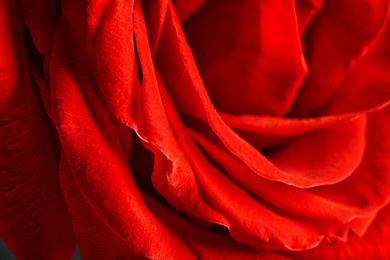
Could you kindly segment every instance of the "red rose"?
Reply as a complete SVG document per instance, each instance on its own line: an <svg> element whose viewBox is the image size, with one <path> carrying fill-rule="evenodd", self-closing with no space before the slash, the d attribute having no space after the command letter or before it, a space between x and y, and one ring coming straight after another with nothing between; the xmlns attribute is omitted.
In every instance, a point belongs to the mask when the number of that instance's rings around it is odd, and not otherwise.
<svg viewBox="0 0 390 260"><path fill-rule="evenodd" d="M0 6L1 53L0 64L1 99L0 108L1 175L0 182L0 235L17 259L70 259L77 241L83 259L126 259L131 258L176 259L385 259L390 253L387 241L390 237L390 134L390 48L389 1L350 0L336 1L303 0L287 1L180 0L90 1L3 1Z"/></svg>

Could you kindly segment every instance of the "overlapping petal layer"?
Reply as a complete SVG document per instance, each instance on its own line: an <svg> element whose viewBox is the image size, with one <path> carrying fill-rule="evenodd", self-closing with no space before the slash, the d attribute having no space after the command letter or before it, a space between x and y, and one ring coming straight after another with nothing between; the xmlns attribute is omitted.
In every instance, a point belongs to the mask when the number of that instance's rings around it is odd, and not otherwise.
<svg viewBox="0 0 390 260"><path fill-rule="evenodd" d="M213 104L218 111L229 112L236 114L258 114L281 115L287 112L307 72L307 68L303 56L295 12L294 1L229 1L209 0L198 9L183 25L187 40L195 57L200 74Z"/></svg>
<svg viewBox="0 0 390 260"><path fill-rule="evenodd" d="M37 259L67 259L72 256L75 245L74 237L69 216L58 181L58 153L51 139L57 136L50 131L50 122L46 115L32 76L30 72L23 41L25 26L16 3L9 1L0 1L0 8L0 66L1 70L0 79L0 163L0 234L2 238L18 259L28 259L32 256Z"/></svg>
<svg viewBox="0 0 390 260"><path fill-rule="evenodd" d="M389 108L390 96L389 1L334 1L300 0L292 1L146 0L124 1L102 0L31 1L14 2L1 2L2 57L0 61L2 95L1 104L2 161L0 195L6 199L1 203L0 226L1 236L18 258L27 259L32 255L44 259L69 258L74 247L73 231L84 259L190 259L383 258L388 252L385 242L387 235L390 176Z"/></svg>

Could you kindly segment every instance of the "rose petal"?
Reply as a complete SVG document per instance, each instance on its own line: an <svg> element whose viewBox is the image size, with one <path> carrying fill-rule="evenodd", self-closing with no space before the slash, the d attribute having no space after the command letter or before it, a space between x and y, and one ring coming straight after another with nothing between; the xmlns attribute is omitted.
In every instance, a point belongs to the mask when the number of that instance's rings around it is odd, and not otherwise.
<svg viewBox="0 0 390 260"><path fill-rule="evenodd" d="M378 213L379 212L375 211L374 212L366 216L358 218L353 219L350 224L350 227L353 232L360 237L361 237L366 233L368 229L372 224L376 218ZM380 210L379 208L378 211Z"/></svg>
<svg viewBox="0 0 390 260"><path fill-rule="evenodd" d="M96 69L92 66L91 71L96 78L97 85L101 93L101 97L114 118L131 128L135 129L140 135L143 130L142 117L142 113L140 110L139 82L137 76L136 56L134 47L133 18L134 1L117 1L113 2L109 1L90 1L88 5L86 14L81 13L79 18L74 15L75 8L83 12L83 6L72 6L72 8L64 8L63 12L72 23L75 29L76 37L78 37L80 42L86 41L88 55L92 64L96 64ZM87 21L87 31L78 30L76 26L86 21L77 21L84 16Z"/></svg>
<svg viewBox="0 0 390 260"><path fill-rule="evenodd" d="M370 221L369 216L373 214L390 200L390 194L388 174L390 170L387 161L390 157L388 142L389 125L387 123L390 113L389 107L384 110L368 115L367 147L361 165L349 178L338 184L305 190L298 189L281 183L272 182L262 179L254 173L241 161L233 156L214 139L207 140L205 137L211 136L202 131L200 135L189 129L193 137L218 163L222 165L235 181L272 205L283 210L304 218L311 218L337 221L341 223L346 223L356 218L369 218L358 227L355 222L351 227L361 235Z"/></svg>
<svg viewBox="0 0 390 260"><path fill-rule="evenodd" d="M154 54L158 43L165 19L167 8L168 0L163 0L155 1L151 0L142 1L142 4L146 26L148 29L148 36L150 43L150 49L152 54Z"/></svg>
<svg viewBox="0 0 390 260"><path fill-rule="evenodd" d="M201 135L188 128L187 130L196 141L216 162L221 165L235 182L240 185L260 199L261 203L268 205L275 211L296 220L302 221L315 227L332 239L345 239L345 231L349 231L346 223L359 214L362 216L370 212L363 209L335 202L330 199L312 194L309 189L304 190L278 182L269 181L260 177L250 169L241 161L222 147L217 147L218 142L207 140L203 132Z"/></svg>
<svg viewBox="0 0 390 260"><path fill-rule="evenodd" d="M55 29L61 14L61 5L60 1L54 0L17 0L18 3L23 16L24 20L32 35L35 44L38 50L41 54L45 54L51 50L53 42L54 31Z"/></svg>
<svg viewBox="0 0 390 260"><path fill-rule="evenodd" d="M225 1L209 0L204 4L182 25L188 42L194 54L195 59L209 96L218 111L240 114L244 113L255 114L282 115L287 112L291 105L298 89L307 73L307 69L303 56L298 30L295 11L294 1Z"/></svg>
<svg viewBox="0 0 390 260"><path fill-rule="evenodd" d="M159 91L154 89L153 78L152 63L146 58L148 53L144 45L148 40L140 38L146 34L142 32L142 19L138 19L139 12L135 11L135 22L137 46L143 73L143 84L142 88L147 94L145 101L153 98L154 102L149 104L144 111L152 112L153 117L146 114L149 119L144 122L151 122L149 135L151 139L168 158L174 162L185 163L185 158L178 160L182 148L191 163L196 179L190 175L188 171L181 171L175 170L166 173L170 191L181 200L190 213L203 219L229 227L234 237L247 243L258 246L264 246L264 241L272 240L270 247L284 248L283 247L298 249L311 247L317 244L323 238L316 230L301 224L276 215L256 202L232 183L228 182L230 188L234 188L241 195L234 199L235 207L225 201L220 206L217 202L224 198L230 198L230 193L220 184L215 183L215 178L210 182L210 171L216 171L205 159L201 157L199 152L186 134L179 118L175 117L175 110L172 105L166 106L170 102L168 95L165 91L161 81L159 81ZM266 227L265 223L254 217L262 215L276 227L281 223L291 226L292 234L285 234L278 228L274 231ZM258 214L250 214L246 215L238 210L234 210L241 202L248 207L254 207ZM164 110L175 135L174 139L168 135L169 130L165 124L165 115L160 112ZM169 4L167 16L167 21L171 21L173 8ZM213 193L207 189L212 182L219 190ZM165 39L167 31L165 26L159 39ZM155 97L159 92L164 97L162 101ZM193 188L199 186L203 189L201 193ZM155 132L153 125L159 125L159 131ZM174 148L178 140L181 149ZM250 221L244 222L245 217L251 217ZM160 104L164 104L164 109L159 108ZM159 136L165 136L164 140ZM217 172L213 173L220 176Z"/></svg>
<svg viewBox="0 0 390 260"><path fill-rule="evenodd" d="M350 120L357 116L367 113L371 113L385 107L390 103L389 80L388 71L390 67L387 57L390 52L388 45L390 34L390 27L387 27L386 31L363 59L359 60L355 66L349 70L328 103L314 114L319 117L305 118L301 119L251 115L235 115L223 113L221 115L227 124L235 129L244 138L259 149L264 149L281 144L292 138L285 135L297 134L331 125L337 122L341 122Z"/></svg>
<svg viewBox="0 0 390 260"><path fill-rule="evenodd" d="M266 179L261 178L240 160L223 147L217 140L205 138L209 136L203 132L200 134L188 126L187 130L196 143L202 147L212 159L226 170L226 173L230 175L236 182L247 189L254 194L264 199L270 196L270 199L275 197L271 203L275 205L287 203L286 206L291 204L286 202L289 200L282 198L287 198L288 196L284 197L284 191L287 193L291 193L290 196L294 194L299 198L297 201L306 201L303 197L298 197L303 193L307 190L303 190L283 183L270 181ZM279 196L273 196L273 189ZM263 187L262 189L258 189L258 187Z"/></svg>
<svg viewBox="0 0 390 260"><path fill-rule="evenodd" d="M390 206L386 206L383 210L381 210L378 216L363 238L357 236L351 233L347 243L340 242L330 245L324 243L314 249L303 252L289 254L294 258L301 259L360 259L364 260L379 259L387 259L390 253L390 249L387 242L390 240L390 229L388 228L390 221Z"/></svg>
<svg viewBox="0 0 390 260"><path fill-rule="evenodd" d="M50 94L48 87L39 76L35 69L30 65L29 68L35 82L39 90L40 96L43 102L45 109L46 113L52 122L53 120L52 111L51 107Z"/></svg>
<svg viewBox="0 0 390 260"><path fill-rule="evenodd" d="M139 83L137 76L136 60L134 51L133 18L131 14L133 11L133 2L129 1L122 1L111 4L107 1L93 2L89 2L87 7L80 5L65 5L63 9L63 14L73 26L73 37L78 39L80 43L85 41L86 48L81 44L76 47L82 52L87 52L90 62L96 65L91 67L91 72L97 79L97 85L100 91L101 96L111 115L128 159L130 157L131 145L129 138L131 135L131 131L128 127L135 129L142 136L143 127L142 116L140 109ZM118 66L111 66L114 62ZM85 27L79 26L83 23ZM78 11L78 15L73 14ZM82 10L86 7L86 11Z"/></svg>
<svg viewBox="0 0 390 260"><path fill-rule="evenodd" d="M305 39L308 43L309 49L306 56L310 72L302 85L294 102L290 116L304 117L323 105L330 99L347 70L363 57L378 39L386 26L388 20L390 7L389 2L385 0L372 1L370 0L346 0L344 1L324 1L323 6L311 23L306 34Z"/></svg>
<svg viewBox="0 0 390 260"><path fill-rule="evenodd" d="M361 111L363 112L358 112L339 115L334 115L312 118L305 118L301 119L270 116L246 115L236 115L224 113L220 113L223 120L231 127L238 130L244 130L263 134L282 135L296 135L319 129L328 127L340 123L352 121L369 111Z"/></svg>
<svg viewBox="0 0 390 260"><path fill-rule="evenodd" d="M246 142L230 129L223 121L217 113L208 96L203 86L202 82L195 65L191 52L186 42L178 21L173 11L169 6L166 21L154 59L156 67L160 74L169 94L172 99L177 110L183 114L188 114L206 121L207 120L212 129L226 146L230 150L238 157L244 161L248 166L261 176L274 180L278 180L289 181L289 176L279 170L252 146Z"/></svg>
<svg viewBox="0 0 390 260"><path fill-rule="evenodd" d="M353 121L347 123L334 125L334 126L310 132L296 137L284 145L267 153L267 158L281 170L289 174L292 181L296 186L306 188L336 183L350 176L359 165L363 157L365 146L366 117L363 116Z"/></svg>
<svg viewBox="0 0 390 260"><path fill-rule="evenodd" d="M220 115L225 122L238 134L245 140L251 144L260 151L265 151L274 147L278 147L295 138L296 138L296 135L306 133L310 131L327 127L345 122L351 121L372 110L367 111L359 111L352 113L337 115L325 116L314 118L306 118L300 119L270 116L248 115L235 115L224 113L220 113ZM380 108L374 108L371 110L378 109Z"/></svg>
<svg viewBox="0 0 390 260"><path fill-rule="evenodd" d="M356 119L343 122L340 120L346 117L338 118L341 122L336 124L333 120L326 121L316 120L309 120L301 123L295 120L280 120L281 130L286 129L286 132L295 132L304 131L327 124L333 124L333 125L304 133L299 135L283 136L274 140L278 142L278 146L262 151L266 158L271 162L289 177L283 181L288 181L289 184L298 187L307 188L329 184L336 183L348 177L359 165L363 156L365 145L365 131L366 123L365 116L361 116ZM189 119L185 121L187 125L200 134L208 138L210 142L223 146L208 129L206 125L198 120ZM271 130L277 126L277 120L269 120L270 129L263 129L267 124L259 124L260 129L267 131ZM273 135L256 135L255 138L259 138L259 143L269 137L278 137ZM280 132L275 129L276 135ZM292 123L290 129L288 123ZM340 152L335 154L335 150ZM256 141L251 144L255 145Z"/></svg>
<svg viewBox="0 0 390 260"><path fill-rule="evenodd" d="M304 190L299 189L280 183L272 182L262 179L254 173L237 158L233 156L222 146L217 146L218 142L213 139L210 141L205 138L204 132L200 135L190 130L191 134L195 139L217 162L221 164L232 177L237 182L269 203L283 210L305 217L328 220L334 220L343 223L349 222L355 218L364 218L373 214L390 200L390 194L388 173L390 170L387 162L390 157L388 145L388 132L390 132L389 126L387 123L390 113L390 108L368 115L367 145L366 151L360 166L350 177L338 184L325 186L317 188ZM355 227L356 223L351 227L361 235L364 231L364 227L365 223L361 223L361 227ZM262 186L262 190L257 188Z"/></svg>
<svg viewBox="0 0 390 260"><path fill-rule="evenodd" d="M329 115L325 112L323 116L308 118L290 118L271 116L247 115L236 115L224 113L220 113L220 115L225 122L231 127L243 138L259 150L262 151L282 145L296 137L296 135L306 133L310 131L327 127L345 122L348 122L368 113L371 113L379 110L387 106L390 102L386 97L382 96L382 101L378 100L374 102L371 102L372 107L362 107L363 110L358 110L358 107L354 107L350 112ZM326 111L331 111L331 104L326 109ZM357 83L355 87L359 87Z"/></svg>
<svg viewBox="0 0 390 260"><path fill-rule="evenodd" d="M84 196L98 214L136 253L150 258L179 257L187 257L191 258L191 254L177 235L160 223L146 208L133 181L125 158L120 149L119 139L114 140L116 132L104 113L101 106L96 101L97 97L87 90L85 97L95 116L91 118L85 104L81 103L80 94L74 88L75 84L70 80L71 76L63 71L58 71L52 66L54 75L58 78L62 78L62 82L67 85L68 94L56 89L58 111L67 111L59 119L59 130L62 143L68 158L76 181ZM156 236L156 232L165 238L163 242ZM73 103L60 103L64 100L70 100L72 96ZM98 120L101 129L92 122ZM82 135L79 128L83 128ZM127 205L124 211L123 206Z"/></svg>
<svg viewBox="0 0 390 260"><path fill-rule="evenodd" d="M192 113L194 117L201 118L203 117L202 111L207 114L208 123L224 144L229 150L242 160L255 172L261 177L286 183L299 187L309 187L321 185L321 182L303 180L301 176L293 175L279 169L249 144L243 140L227 127L218 115L207 96L200 80L199 75L195 70L196 68L190 58L190 52L186 47L179 29L175 20L168 12L167 21L171 21L173 25L165 24L158 49L155 56L157 67L161 74L168 91L174 102L177 110L185 114ZM352 169L356 166L356 160L350 166L349 170L343 172L343 179L350 174ZM183 98L183 90L192 95L191 99ZM330 183L340 179L338 175L333 175L334 179ZM174 58L174 61L167 65L168 55L171 62ZM188 105L192 105L196 110L190 110ZM171 44L177 39L177 46ZM353 158L359 160L359 155ZM172 64L176 64L173 69Z"/></svg>
<svg viewBox="0 0 390 260"><path fill-rule="evenodd" d="M161 82L160 89L168 118L182 148L193 167L200 190L206 201L226 218L223 222L213 219L212 221L228 227L231 234L236 240L258 247L277 248L287 248L291 250L300 250L312 247L318 244L324 238L316 230L306 225L278 215L255 200L236 184L223 175L209 162L200 153L186 132L176 113L172 103ZM285 232L283 226L289 226L289 232ZM194 213L196 215L203 216L198 213Z"/></svg>
<svg viewBox="0 0 390 260"><path fill-rule="evenodd" d="M170 192L184 203L188 211L201 211L206 220L215 219L222 221L220 214L206 203L200 194L194 173L192 168L181 148L175 135L172 130L165 113L163 103L159 93L158 84L152 59L148 43L146 28L143 18L142 10L138 1L136 1L134 14L135 24L135 33L137 48L140 60L140 64L143 74L143 78L141 92L142 100L141 105L144 111L145 127L147 131L148 141L156 147L167 158L166 175L167 182L165 184L164 176L152 176L155 184L157 184L156 179L164 180L157 183L163 185L155 187L161 192ZM149 148L156 154L158 169L166 166L160 166L159 154L153 148ZM174 203L170 194L162 193L171 203ZM154 175L164 173L160 170L155 170ZM178 202L172 205L178 206ZM164 187L167 183L168 187Z"/></svg>
<svg viewBox="0 0 390 260"><path fill-rule="evenodd" d="M55 38L51 66L51 80L53 88L53 111L64 152L67 158L75 180L82 194L97 214L117 235L121 237L136 254L151 258L183 258L194 259L193 254L177 234L158 220L146 207L133 180L125 155L122 150L116 130L109 116L95 91L86 51L80 46L84 46L72 34L80 30L78 25L72 25L65 14L59 24ZM64 10L70 10L78 3L63 2ZM115 67L115 61L110 64Z"/></svg>
<svg viewBox="0 0 390 260"><path fill-rule="evenodd" d="M174 2L174 6L175 8L180 21L183 22L189 18L202 4L206 2L206 0L193 0L189 1L183 0L175 0Z"/></svg>
<svg viewBox="0 0 390 260"><path fill-rule="evenodd" d="M228 236L225 236L199 227L189 222L156 201L151 197L144 193L143 196L145 201L150 209L157 214L173 227L185 240L187 243L195 253L199 259L288 259L283 256L270 251L259 250L237 242L232 239Z"/></svg>
<svg viewBox="0 0 390 260"><path fill-rule="evenodd" d="M74 179L64 154L62 154L59 169L59 176L61 187L66 199L68 208L72 219L72 223L80 250L82 259L145 259L140 257L136 257L124 241L121 239L99 218L81 193Z"/></svg>
<svg viewBox="0 0 390 260"><path fill-rule="evenodd" d="M316 112L317 115L330 115L354 112L374 107L384 107L390 103L390 76L388 72L390 68L390 59L389 61L390 49L389 43L390 37L390 23L380 38L363 59L359 61L356 65L347 72L329 102Z"/></svg>
<svg viewBox="0 0 390 260"><path fill-rule="evenodd" d="M30 76L23 40L24 24L16 4L12 1L0 1L0 32L1 36L0 45L0 82L1 90L0 113L0 145L1 149L0 158L1 164L0 185L0 235L17 259L29 259L33 256L38 259L67 259L72 256L75 245L74 237L64 199L59 186L57 175L58 159L51 139L47 121L48 119L44 114L44 109Z"/></svg>
<svg viewBox="0 0 390 260"><path fill-rule="evenodd" d="M302 38L305 32L307 26L310 22L315 14L319 11L322 5L322 0L295 0L295 5L298 24L299 33L301 37Z"/></svg>
<svg viewBox="0 0 390 260"><path fill-rule="evenodd" d="M368 115L366 139L366 148L364 157L358 169L348 178L340 183L329 186L318 187L311 190L313 194L329 199L339 204L352 208L358 208L362 209L366 212L365 216L373 213L385 205L390 201L390 177L388 173L390 169L388 161L390 157L390 140L389 136L390 128L388 121L390 117L390 107L387 108L369 115Z"/></svg>

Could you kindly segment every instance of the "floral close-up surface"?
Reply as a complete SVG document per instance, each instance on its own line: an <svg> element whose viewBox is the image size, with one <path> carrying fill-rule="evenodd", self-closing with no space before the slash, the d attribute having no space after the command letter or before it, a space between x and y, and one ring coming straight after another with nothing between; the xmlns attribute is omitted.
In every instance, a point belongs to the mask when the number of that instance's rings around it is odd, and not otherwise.
<svg viewBox="0 0 390 260"><path fill-rule="evenodd" d="M16 259L60 260L73 258L76 246L84 259L390 259L390 0L0 0L0 236Z"/></svg>

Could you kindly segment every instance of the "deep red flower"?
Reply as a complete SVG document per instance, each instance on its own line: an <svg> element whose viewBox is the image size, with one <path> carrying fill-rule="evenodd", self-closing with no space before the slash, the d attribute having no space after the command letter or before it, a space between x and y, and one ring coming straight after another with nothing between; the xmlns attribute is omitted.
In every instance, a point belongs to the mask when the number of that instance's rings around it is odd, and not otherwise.
<svg viewBox="0 0 390 260"><path fill-rule="evenodd" d="M15 1L0 0L0 91L0 235L17 259L71 259L76 241L83 259L384 259L390 254L387 244L390 236L390 53L389 1L381 0L259 0L234 1L230 0L134 0L130 1L94 0L21 0Z"/></svg>

